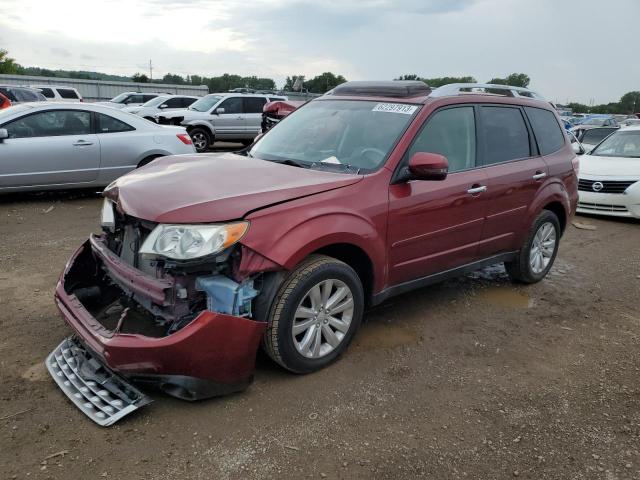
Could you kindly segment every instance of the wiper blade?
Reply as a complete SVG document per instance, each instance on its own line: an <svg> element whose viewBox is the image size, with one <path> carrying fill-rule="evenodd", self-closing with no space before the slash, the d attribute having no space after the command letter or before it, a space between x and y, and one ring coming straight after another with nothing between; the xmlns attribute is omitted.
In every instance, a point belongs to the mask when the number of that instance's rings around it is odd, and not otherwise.
<svg viewBox="0 0 640 480"><path fill-rule="evenodd" d="M315 162L309 165L310 168L327 168L331 169L331 168L347 173L358 174L362 168L353 166L349 164L340 163L320 162Z"/></svg>

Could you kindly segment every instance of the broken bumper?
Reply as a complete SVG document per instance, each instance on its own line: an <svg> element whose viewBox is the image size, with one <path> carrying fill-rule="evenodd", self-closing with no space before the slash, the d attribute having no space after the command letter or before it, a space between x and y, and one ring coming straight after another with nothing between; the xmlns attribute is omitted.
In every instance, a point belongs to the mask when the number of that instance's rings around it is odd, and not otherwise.
<svg viewBox="0 0 640 480"><path fill-rule="evenodd" d="M124 281L128 282L129 289L141 293L146 291L149 296L158 295L161 291L149 284L145 274L121 262L110 252L102 250L96 238L92 237L70 259L56 287L55 298L57 306L65 320L74 331L81 344L98 361L117 374L129 380L154 383L162 390L169 394L185 400L195 400L240 391L246 388L252 381L256 355L266 324L244 318L207 311L203 311L187 325L166 337L149 337L137 334L115 332L106 328L96 320L75 295L67 291L65 284L70 271L81 254L91 253L96 269L105 267L110 278L118 283Z"/></svg>

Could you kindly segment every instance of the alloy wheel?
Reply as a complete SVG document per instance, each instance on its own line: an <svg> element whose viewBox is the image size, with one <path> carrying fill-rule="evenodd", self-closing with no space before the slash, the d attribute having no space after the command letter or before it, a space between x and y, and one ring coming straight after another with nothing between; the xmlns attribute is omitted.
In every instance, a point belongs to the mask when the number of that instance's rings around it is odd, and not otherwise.
<svg viewBox="0 0 640 480"><path fill-rule="evenodd" d="M315 359L324 357L336 349L345 338L349 330L353 316L354 308L354 300L352 291L345 283L337 279L326 279L313 286L305 295L295 311L291 332L294 344L298 352L305 357Z"/></svg>
<svg viewBox="0 0 640 480"><path fill-rule="evenodd" d="M533 238L529 257L529 261L532 272L537 275L543 272L548 266L554 254L557 244L557 237L556 230L553 224L549 222L546 222L541 224Z"/></svg>

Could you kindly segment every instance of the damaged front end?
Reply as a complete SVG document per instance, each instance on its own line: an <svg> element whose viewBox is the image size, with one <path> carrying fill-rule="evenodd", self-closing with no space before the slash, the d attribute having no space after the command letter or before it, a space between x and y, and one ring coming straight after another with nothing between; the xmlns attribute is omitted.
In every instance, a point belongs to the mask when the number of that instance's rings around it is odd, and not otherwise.
<svg viewBox="0 0 640 480"><path fill-rule="evenodd" d="M102 424L109 424L126 414L120 404L141 406L149 401L127 382L131 381L152 383L168 394L186 400L195 400L244 390L252 382L256 353L267 324L254 318L253 305L262 287L264 271L279 269L277 265L234 242L229 246L218 241L211 249L216 253L195 258L174 259L155 253L154 249L167 248L175 233L166 229L168 240L159 237L164 231L159 225L115 212L101 236L92 235L71 258L57 285L55 298L62 315L75 332L75 336L65 341L47 360L47 366L63 391L94 420ZM101 402L99 391L117 404ZM130 392L130 397L123 397L117 392ZM67 377L71 371L78 385ZM104 208L113 208L113 204L107 200ZM209 241L205 231L203 240L202 245ZM260 274L253 270L253 266L259 266ZM116 385L115 391L106 387Z"/></svg>

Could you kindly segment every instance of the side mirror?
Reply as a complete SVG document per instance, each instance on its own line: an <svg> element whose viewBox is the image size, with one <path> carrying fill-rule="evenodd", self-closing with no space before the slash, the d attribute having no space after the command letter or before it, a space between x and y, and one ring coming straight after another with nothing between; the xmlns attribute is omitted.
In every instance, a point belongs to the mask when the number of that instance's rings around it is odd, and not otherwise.
<svg viewBox="0 0 640 480"><path fill-rule="evenodd" d="M163 104L159 106L160 109L164 109L168 108L168 105L167 104Z"/></svg>
<svg viewBox="0 0 640 480"><path fill-rule="evenodd" d="M223 108L217 108L216 110L216 114L218 115L223 114L225 113L225 109Z"/></svg>
<svg viewBox="0 0 640 480"><path fill-rule="evenodd" d="M448 161L446 157L440 154L424 152L416 152L411 158L409 162L408 169L410 174L409 179L426 180L433 180L440 181L446 179L448 172Z"/></svg>
<svg viewBox="0 0 640 480"><path fill-rule="evenodd" d="M4 140L9 138L9 134L7 130L8 129L1 128L0 131L0 142L1 144Z"/></svg>

